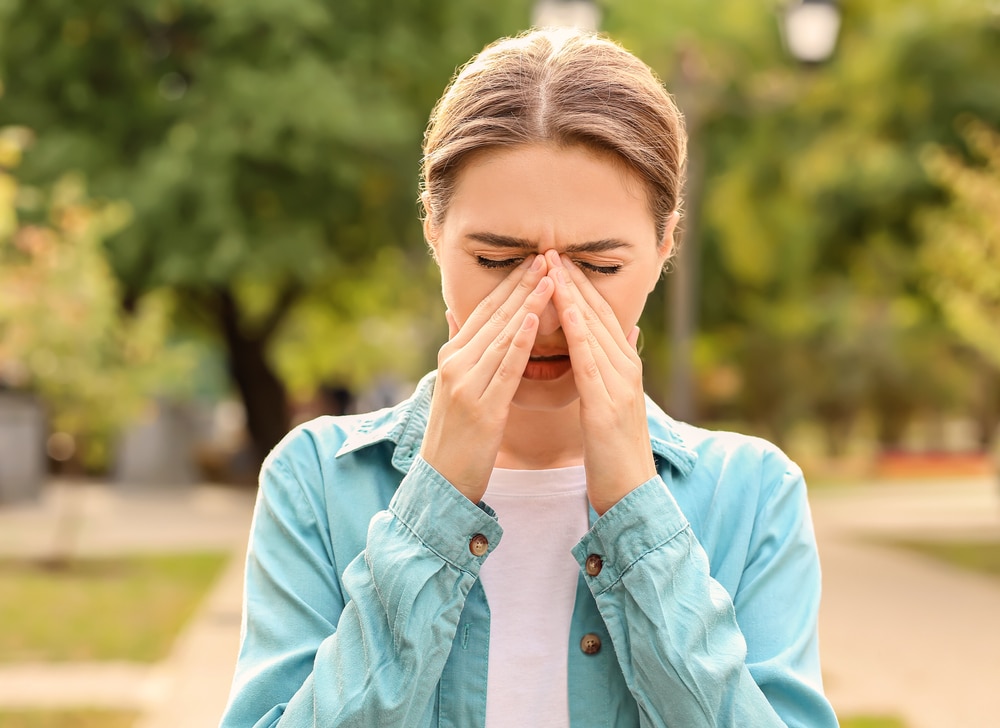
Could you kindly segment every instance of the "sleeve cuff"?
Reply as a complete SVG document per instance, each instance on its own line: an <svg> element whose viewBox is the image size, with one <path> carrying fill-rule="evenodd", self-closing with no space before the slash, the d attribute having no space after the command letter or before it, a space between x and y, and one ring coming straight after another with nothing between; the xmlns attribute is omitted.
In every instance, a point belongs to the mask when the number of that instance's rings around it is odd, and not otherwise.
<svg viewBox="0 0 1000 728"><path fill-rule="evenodd" d="M588 556L596 554L604 561L600 573L586 576L591 591L596 595L612 587L630 567L650 552L661 547L689 528L688 522L662 479L656 476L629 493L595 522L592 528L571 551L587 575L585 567Z"/></svg>
<svg viewBox="0 0 1000 728"><path fill-rule="evenodd" d="M476 575L484 561L499 543L503 532L492 509L484 504L473 504L421 457L417 456L389 504L389 510L429 548L456 567ZM487 549L478 555L469 545L476 536L486 537ZM477 539L477 545L483 542Z"/></svg>

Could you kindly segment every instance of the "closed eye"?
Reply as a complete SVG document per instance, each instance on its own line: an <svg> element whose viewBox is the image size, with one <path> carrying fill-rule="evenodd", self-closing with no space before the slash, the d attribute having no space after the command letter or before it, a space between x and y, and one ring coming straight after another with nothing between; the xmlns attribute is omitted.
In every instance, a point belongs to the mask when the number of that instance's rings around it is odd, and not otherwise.
<svg viewBox="0 0 1000 728"><path fill-rule="evenodd" d="M513 267L521 263L525 259L522 257L517 257L502 259L494 259L477 255L475 257L477 264L484 268L491 269L501 269Z"/></svg>
<svg viewBox="0 0 1000 728"><path fill-rule="evenodd" d="M574 261L581 269L592 272L604 275L613 275L619 272L622 267L621 265L601 266L582 261Z"/></svg>

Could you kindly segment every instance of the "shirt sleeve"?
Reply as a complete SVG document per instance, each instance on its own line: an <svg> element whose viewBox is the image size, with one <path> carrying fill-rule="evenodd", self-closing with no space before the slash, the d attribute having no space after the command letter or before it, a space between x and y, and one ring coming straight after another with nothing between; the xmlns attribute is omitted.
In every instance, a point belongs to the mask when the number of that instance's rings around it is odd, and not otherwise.
<svg viewBox="0 0 1000 728"><path fill-rule="evenodd" d="M629 494L602 516L573 552L583 567L589 554L600 554L604 564L598 575L586 577L613 642L626 682L637 702L644 726L727 726L835 728L838 720L823 693L818 654L819 562L800 469L782 457L766 453L762 466L761 496L755 518L744 571L733 597L710 574L709 559L663 480L658 475Z"/></svg>
<svg viewBox="0 0 1000 728"><path fill-rule="evenodd" d="M493 514L468 501L419 456L387 507L370 520L365 549L346 566L340 579L332 557L326 516L317 498L320 467L303 466L300 458L289 463L279 456L265 463L248 552L241 647L229 703L221 728L334 726L369 727L413 724L413 719L432 710L435 691L451 648L464 602L486 556L499 541L502 532ZM485 553L472 553L469 541L480 533L490 545Z"/></svg>

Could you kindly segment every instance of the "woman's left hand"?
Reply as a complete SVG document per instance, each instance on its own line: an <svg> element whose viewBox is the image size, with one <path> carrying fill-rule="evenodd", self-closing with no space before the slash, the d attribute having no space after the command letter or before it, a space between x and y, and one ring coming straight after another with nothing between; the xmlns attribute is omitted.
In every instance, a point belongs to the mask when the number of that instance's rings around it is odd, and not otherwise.
<svg viewBox="0 0 1000 728"><path fill-rule="evenodd" d="M546 255L549 262L549 274L556 284L553 298L567 342L574 378L579 395L588 495L591 504L598 514L602 515L632 490L656 475L647 423L641 361L635 347L639 331L636 326L626 335L612 308L580 269L566 258L549 251Z"/></svg>

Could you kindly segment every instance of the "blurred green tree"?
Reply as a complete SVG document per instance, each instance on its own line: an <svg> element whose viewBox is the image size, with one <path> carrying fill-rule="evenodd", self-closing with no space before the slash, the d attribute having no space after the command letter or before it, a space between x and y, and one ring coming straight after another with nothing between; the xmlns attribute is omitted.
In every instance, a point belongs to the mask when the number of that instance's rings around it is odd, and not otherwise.
<svg viewBox="0 0 1000 728"><path fill-rule="evenodd" d="M923 161L931 176L947 192L947 204L928 211L923 220L924 241L921 252L925 284L943 311L948 324L978 355L973 360L977 376L969 377L977 395L968 402L978 424L980 448L988 449L1000 427L1000 216L1000 133L978 120L969 117L959 124L961 135L974 159L940 147L928 148Z"/></svg>
<svg viewBox="0 0 1000 728"><path fill-rule="evenodd" d="M124 203L97 203L89 199L80 178L69 173L58 180L47 196L21 187L13 173L30 134L25 128L0 128L0 384L34 390L46 404L53 430L72 437L70 448L77 450L80 464L87 469L103 469L109 463L110 449L119 430L143 411L153 395L181 389L189 364L184 348L167 347L170 309L170 292L149 290L136 300L133 314L125 314L120 305L120 287L108 264L101 240L127 224L131 213ZM22 223L18 209L37 207L45 216L42 222Z"/></svg>
<svg viewBox="0 0 1000 728"><path fill-rule="evenodd" d="M927 144L958 145L954 120L965 114L1000 122L1000 90L994 75L1000 64L1000 16L992 6L971 0L888 0L878 3L844 0L840 44L832 61L820 68L802 68L783 53L777 22L779 3L718 0L709 14L697 0L680 0L667 9L649 0L627 0L608 9L608 26L657 67L693 122L693 172L687 227L696 230L698 251L701 382L718 382L710 373L736 367L735 386L700 390L703 415L748 420L780 442L797 422L816 416L826 427L829 451L841 451L853 420L865 410L875 415L879 439L886 448L900 445L912 415L969 403L955 370L964 365L959 343L922 285L920 212L941 200L940 186L920 162ZM666 328L666 318L653 306L645 330L651 359L669 367L669 341L656 334Z"/></svg>
<svg viewBox="0 0 1000 728"><path fill-rule="evenodd" d="M964 139L981 162L975 163L941 149L928 150L925 161L930 174L948 193L948 205L929 212L925 218L923 255L927 284L944 311L951 326L973 347L1000 369L1000 134L981 122L968 119L962 126Z"/></svg>
<svg viewBox="0 0 1000 728"><path fill-rule="evenodd" d="M0 77L6 89L0 122L26 125L39 131L39 141L24 163L25 178L33 184L57 179L68 170L82 170L95 197L128 201L134 212L131 222L107 242L127 310L147 291L166 286L175 291L184 319L219 338L226 348L229 371L246 407L248 430L261 456L288 430L287 379L306 387L322 377L345 376L356 386L378 373L362 370L359 360L371 366L375 355L359 353L359 344L378 351L384 367L412 365L413 357L399 356L418 337L438 339L425 312L437 297L431 287L416 304L406 284L426 280L427 261L417 220L416 181L421 133L432 104L455 68L491 38L518 30L528 21L527 3L470 3L458 0L327 3L320 0L171 0L107 3L90 0L10 0L0 5ZM356 305L373 309L372 318L394 311L388 322L408 332L397 342L364 330L343 336ZM370 297L364 282L391 280L400 288ZM319 364L301 366L297 355L319 351ZM380 256L375 252L388 246L407 252ZM398 316L402 302L411 302L405 322ZM281 341L293 348L280 356ZM317 334L330 339L304 342Z"/></svg>

